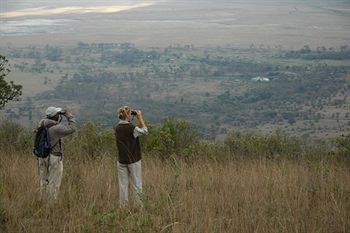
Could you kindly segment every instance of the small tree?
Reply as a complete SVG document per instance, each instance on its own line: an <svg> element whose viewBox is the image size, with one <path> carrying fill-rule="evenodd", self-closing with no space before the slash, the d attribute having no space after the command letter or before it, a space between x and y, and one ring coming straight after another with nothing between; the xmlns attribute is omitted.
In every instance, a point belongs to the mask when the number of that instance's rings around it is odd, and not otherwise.
<svg viewBox="0 0 350 233"><path fill-rule="evenodd" d="M15 85L13 81L7 82L5 80L6 75L11 71L8 67L8 61L5 56L4 56L0 54L0 109L2 109L8 101L12 100L22 94L22 90L21 92L22 86L20 85Z"/></svg>

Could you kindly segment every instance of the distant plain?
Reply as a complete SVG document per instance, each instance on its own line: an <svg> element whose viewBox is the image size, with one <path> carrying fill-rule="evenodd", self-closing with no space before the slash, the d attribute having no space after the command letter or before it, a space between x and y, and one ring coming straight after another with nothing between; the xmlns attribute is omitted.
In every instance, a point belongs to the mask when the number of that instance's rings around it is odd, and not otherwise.
<svg viewBox="0 0 350 233"><path fill-rule="evenodd" d="M307 44L314 47L320 46L335 47L349 43L350 37L350 5L348 1L301 1L297 0L277 1L258 0L232 1L218 0L220 1L198 0L183 1L168 0L164 1L122 1L118 2L121 8L128 4L132 9L109 13L102 13L101 5L105 5L106 11L117 8L115 1L101 1L98 6L93 5L93 1L85 1L85 8L81 6L81 10L71 11L66 10L56 14L42 14L19 17L11 17L11 11L1 15L0 39L0 46L12 45L53 44L65 46L75 44L79 41L90 42L127 42L142 46L164 47L176 44L193 44L197 46L225 46L246 47L252 44L271 46L279 46L287 49L294 48L299 48ZM62 2L67 4L59 7L63 9L68 6L76 6L77 1L72 2L68 5L66 0ZM46 13L54 12L51 7L46 7ZM41 2L45 5L48 1L39 1L36 6ZM6 9L6 2L0 7Z"/></svg>

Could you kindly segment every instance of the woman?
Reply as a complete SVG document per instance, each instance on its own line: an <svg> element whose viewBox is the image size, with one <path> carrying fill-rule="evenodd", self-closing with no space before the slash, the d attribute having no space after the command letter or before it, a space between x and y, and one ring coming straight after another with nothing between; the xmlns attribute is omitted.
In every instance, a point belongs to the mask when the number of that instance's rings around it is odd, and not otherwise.
<svg viewBox="0 0 350 233"><path fill-rule="evenodd" d="M116 142L118 150L118 158L117 167L119 183L119 201L120 207L125 207L128 202L128 191L129 179L131 180L131 184L134 192L135 203L140 206L143 206L141 199L142 187L141 157L141 149L139 139L140 136L147 135L148 131L143 119L141 111L131 111L131 107L125 106L118 109L117 115L118 113L119 122L114 126L114 130L116 138ZM136 116L138 126L134 126L131 122L132 116Z"/></svg>

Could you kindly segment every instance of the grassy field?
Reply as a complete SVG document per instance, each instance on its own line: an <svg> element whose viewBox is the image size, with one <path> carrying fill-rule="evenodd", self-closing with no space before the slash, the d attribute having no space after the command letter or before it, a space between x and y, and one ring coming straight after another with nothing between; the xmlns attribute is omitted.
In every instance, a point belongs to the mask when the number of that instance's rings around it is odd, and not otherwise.
<svg viewBox="0 0 350 233"><path fill-rule="evenodd" d="M291 161L247 160L243 161L231 160L223 162L205 159L188 163L181 161L164 161L146 156L143 161L144 197L145 206L142 210L133 208L118 209L117 179L115 169L115 158L107 157L97 160L89 160L68 155L64 162L64 177L58 202L48 205L39 200L38 180L36 159L28 153L6 153L2 151L0 155L0 232L7 232L139 232L248 232L309 232L347 232L350 228L350 188L349 169L342 166L317 162L311 163Z"/></svg>

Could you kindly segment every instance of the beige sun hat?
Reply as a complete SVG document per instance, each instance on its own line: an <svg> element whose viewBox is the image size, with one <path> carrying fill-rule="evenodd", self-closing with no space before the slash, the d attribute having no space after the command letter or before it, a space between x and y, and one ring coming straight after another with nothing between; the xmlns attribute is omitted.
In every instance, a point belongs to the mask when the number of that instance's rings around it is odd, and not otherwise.
<svg viewBox="0 0 350 233"><path fill-rule="evenodd" d="M46 116L47 117L49 118L54 116L58 113L62 111L62 108L50 106L50 107L47 108L45 112Z"/></svg>

